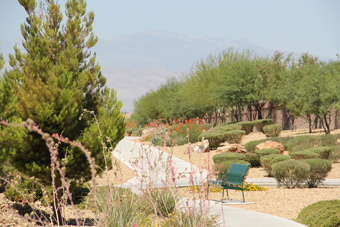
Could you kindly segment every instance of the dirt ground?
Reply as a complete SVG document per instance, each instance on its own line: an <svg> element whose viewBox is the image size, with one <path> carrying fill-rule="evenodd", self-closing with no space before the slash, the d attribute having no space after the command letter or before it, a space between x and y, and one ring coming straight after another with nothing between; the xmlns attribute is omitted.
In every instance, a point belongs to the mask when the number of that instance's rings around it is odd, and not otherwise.
<svg viewBox="0 0 340 227"><path fill-rule="evenodd" d="M303 207L321 200L339 199L340 187L322 187L310 189L305 188L289 189L274 187L267 187L269 190L262 191L245 192L245 197L247 201L255 202L257 204L245 205L232 205L241 208L270 214L290 219L295 219ZM11 202L6 199L2 193L0 193L0 226L16 226L20 227L37 226L36 224L31 222L26 218L19 215L17 210L13 209ZM109 171L101 177L96 178L97 185L107 185L109 183L115 185L121 185L135 176L133 171L117 159L113 158L113 169ZM191 154L190 158L187 151L188 145L186 145L169 148L160 148L163 150L175 156L202 168L209 169L212 164L212 156L217 153L214 149L207 153ZM253 132L248 135L244 136L241 142L242 146L249 141L265 139L265 135L259 132ZM261 168L250 168L247 178L265 178L266 172ZM340 178L340 163L336 163L332 165L332 169L327 178L331 179ZM307 129L299 129L295 131L282 131L281 136L295 136L309 134ZM229 190L230 197L236 199L243 199L240 191ZM221 199L221 193L210 193L211 199ZM91 217L94 215L89 211L84 211L83 215L87 217ZM67 218L72 218L71 210L68 206L67 211ZM323 134L323 130L319 130L311 134L314 135ZM335 130L330 134L340 134L340 130ZM136 139L135 142L141 142Z"/></svg>

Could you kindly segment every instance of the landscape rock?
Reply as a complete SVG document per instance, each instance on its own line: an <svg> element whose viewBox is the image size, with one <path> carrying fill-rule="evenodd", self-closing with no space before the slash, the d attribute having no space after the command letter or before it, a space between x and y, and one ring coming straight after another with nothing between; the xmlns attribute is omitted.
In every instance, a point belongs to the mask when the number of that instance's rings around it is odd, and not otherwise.
<svg viewBox="0 0 340 227"><path fill-rule="evenodd" d="M267 141L263 143L258 144L255 149L256 150L258 150L270 148L275 148L279 150L281 155L282 154L284 153L284 149L283 145L277 142L272 141L268 140L270 141Z"/></svg>
<svg viewBox="0 0 340 227"><path fill-rule="evenodd" d="M247 153L247 152L244 146L243 146L239 144L228 144L230 145L225 145L227 146L217 148L217 152L220 153L226 152L241 153Z"/></svg>
<svg viewBox="0 0 340 227"><path fill-rule="evenodd" d="M209 149L209 142L206 138L206 140L200 142L194 143L190 145L190 149L192 153L200 153L207 152L211 151Z"/></svg>

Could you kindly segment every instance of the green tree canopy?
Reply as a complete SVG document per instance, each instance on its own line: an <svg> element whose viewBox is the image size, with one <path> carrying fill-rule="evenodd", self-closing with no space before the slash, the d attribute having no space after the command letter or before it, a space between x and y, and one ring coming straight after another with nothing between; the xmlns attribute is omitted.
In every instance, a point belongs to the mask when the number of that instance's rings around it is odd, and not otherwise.
<svg viewBox="0 0 340 227"><path fill-rule="evenodd" d="M86 12L86 2L82 0L68 0L65 6L65 13L67 20L62 25L63 15L56 1L48 0L37 9L37 4L35 0L18 0L28 14L26 23L21 26L21 31L24 38L23 45L27 52L24 54L15 46L15 55L10 55L10 65L14 68L4 74L2 89L5 95L1 96L5 104L0 106L4 111L0 116L14 120L21 120L32 119L45 133L62 135L70 140L82 142L90 151L92 157L96 159L96 171L99 175L105 168L105 155L109 166L111 164L110 151L102 148L114 146L124 137L125 127L124 118L120 110L122 103L116 99L116 92L105 87L106 79L101 73L95 54L91 54L90 49L97 43L98 39L92 32L94 17L94 12ZM6 149L12 165L25 174L35 177L48 186L52 183L50 154L45 142L39 134L21 128L16 132L17 136L10 142L0 144L0 149ZM92 178L89 164L84 154L79 148L62 143L58 147L58 160L66 166L66 178L73 181L85 182ZM83 111L89 111L98 117L103 134L107 136L108 140L103 137L103 144L99 137L101 133L92 114L86 113L81 119L79 118ZM60 174L56 173L56 188L61 186ZM7 137L12 135L5 129L2 133ZM61 162L64 157L67 162Z"/></svg>

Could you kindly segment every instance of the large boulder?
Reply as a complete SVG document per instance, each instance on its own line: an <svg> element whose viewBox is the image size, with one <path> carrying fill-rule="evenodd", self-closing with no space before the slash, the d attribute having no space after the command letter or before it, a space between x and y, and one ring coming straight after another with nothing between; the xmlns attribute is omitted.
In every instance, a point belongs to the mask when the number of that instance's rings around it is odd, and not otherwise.
<svg viewBox="0 0 340 227"><path fill-rule="evenodd" d="M270 140L268 141L267 141L263 143L258 144L255 148L255 150L258 150L270 148L275 148L279 150L281 155L282 154L284 153L284 149L283 145L277 142L275 142Z"/></svg>
<svg viewBox="0 0 340 227"><path fill-rule="evenodd" d="M194 143L190 145L190 149L192 153L200 153L207 152L211 151L209 149L209 142L206 138L206 140L200 142Z"/></svg>
<svg viewBox="0 0 340 227"><path fill-rule="evenodd" d="M242 153L247 153L246 149L242 145L238 144L228 144L230 145L225 145L227 146L217 148L217 152L220 153L225 152Z"/></svg>

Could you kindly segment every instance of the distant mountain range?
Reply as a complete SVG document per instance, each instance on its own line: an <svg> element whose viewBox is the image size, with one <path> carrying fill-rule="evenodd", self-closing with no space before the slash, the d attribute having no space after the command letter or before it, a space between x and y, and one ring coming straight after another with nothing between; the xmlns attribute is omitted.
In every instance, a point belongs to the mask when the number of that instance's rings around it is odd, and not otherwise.
<svg viewBox="0 0 340 227"><path fill-rule="evenodd" d="M155 89L169 77L178 77L182 74L188 71L193 64L201 59L205 59L210 54L217 54L230 47L241 50L250 48L262 56L273 55L274 50L258 46L243 39L233 41L229 41L223 38L206 38L192 39L185 35L171 32L161 31L141 31L139 32L122 36L115 40L107 41L100 39L92 51L97 53L97 61L101 65L103 74L107 79L107 86L116 90L118 98L123 101L123 105L122 112L133 112L133 100L138 98L151 89ZM14 38L9 40L1 40L0 50L8 60L8 53L14 53L13 47L16 42L21 49L21 38ZM297 53L293 55L297 58L302 55ZM321 60L328 60L325 57ZM7 63L6 68L10 67ZM288 52L281 51L287 54Z"/></svg>

